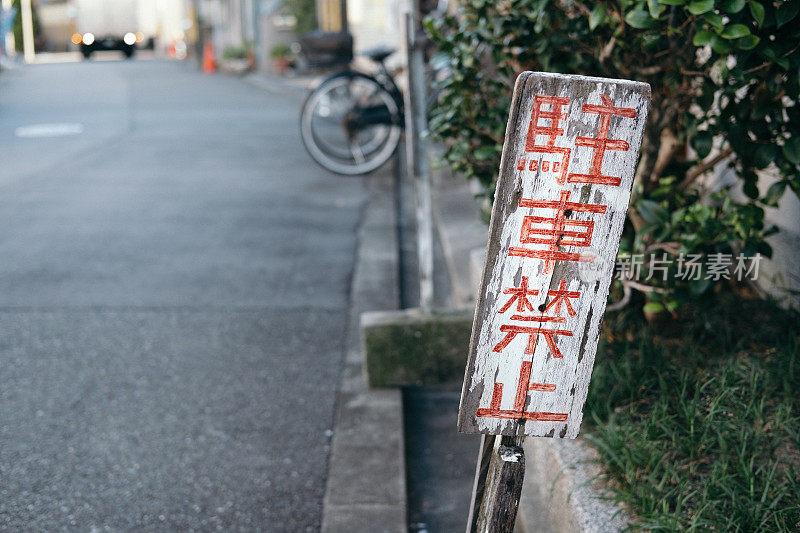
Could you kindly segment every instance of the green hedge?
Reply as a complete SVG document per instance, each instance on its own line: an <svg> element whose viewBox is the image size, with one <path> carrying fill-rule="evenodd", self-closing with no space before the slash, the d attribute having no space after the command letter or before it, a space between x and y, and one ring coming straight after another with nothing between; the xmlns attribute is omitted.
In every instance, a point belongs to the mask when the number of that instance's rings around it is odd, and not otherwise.
<svg viewBox="0 0 800 533"><path fill-rule="evenodd" d="M440 84L440 98L430 117L431 130L447 144L446 157L453 169L481 181L492 197L514 79L523 70L583 74L648 82L654 91L634 187L632 202L620 250L624 254L644 254L645 266L652 256L667 254L674 275L679 254L771 255L771 249L763 239L775 230L764 223L764 206L775 206L787 188L800 194L800 16L800 1L772 2L748 0L672 0L579 2L567 0L472 0L463 2L455 15L426 21L426 29L439 47L439 61L450 65L450 73ZM705 279L686 281L670 275L666 282L655 278L635 288L648 293L649 311L675 310L685 298L707 291L714 283ZM736 182L717 190L708 190L701 179L714 164L728 159ZM779 179L769 187L759 183L759 171L769 168Z"/></svg>

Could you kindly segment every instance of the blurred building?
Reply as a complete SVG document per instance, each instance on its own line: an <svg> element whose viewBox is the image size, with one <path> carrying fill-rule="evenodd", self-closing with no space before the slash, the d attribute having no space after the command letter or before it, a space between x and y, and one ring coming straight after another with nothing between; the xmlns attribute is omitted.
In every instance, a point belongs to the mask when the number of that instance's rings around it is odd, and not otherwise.
<svg viewBox="0 0 800 533"><path fill-rule="evenodd" d="M378 46L388 46L399 50L402 37L402 14L410 3L406 0L347 0L347 19L349 30L353 35L355 51L358 52Z"/></svg>
<svg viewBox="0 0 800 533"><path fill-rule="evenodd" d="M68 51L71 46L71 35L75 32L74 23L73 6L69 0L39 0L34 2L34 7L36 11L41 40L41 46L45 50L37 49L37 51Z"/></svg>
<svg viewBox="0 0 800 533"><path fill-rule="evenodd" d="M194 0L201 29L202 38L211 42L217 51L221 52L228 48L254 45L258 40L258 30L256 22L258 18L258 11L263 3L256 0Z"/></svg>

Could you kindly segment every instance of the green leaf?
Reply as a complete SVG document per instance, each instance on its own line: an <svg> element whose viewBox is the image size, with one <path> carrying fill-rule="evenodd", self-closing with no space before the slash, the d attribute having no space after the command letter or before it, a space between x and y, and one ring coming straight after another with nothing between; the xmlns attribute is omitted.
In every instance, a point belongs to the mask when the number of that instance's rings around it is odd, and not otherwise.
<svg viewBox="0 0 800 533"><path fill-rule="evenodd" d="M751 14L753 18L757 23L760 28L763 23L765 15L765 10L764 6L760 3L755 1L752 1L747 4Z"/></svg>
<svg viewBox="0 0 800 533"><path fill-rule="evenodd" d="M606 9L604 4L598 3L595 7L590 14L589 19L589 25L591 30L593 30L605 19L606 13Z"/></svg>
<svg viewBox="0 0 800 533"><path fill-rule="evenodd" d="M776 23L779 28L794 18L800 10L800 2L794 1L786 1L776 10Z"/></svg>
<svg viewBox="0 0 800 533"><path fill-rule="evenodd" d="M724 0L721 4L722 9L726 12L731 14L736 13L742 10L745 6L745 0Z"/></svg>
<svg viewBox="0 0 800 533"><path fill-rule="evenodd" d="M634 28L645 29L653 26L656 21L651 18L649 11L639 10L634 10L627 14L625 18L626 23Z"/></svg>
<svg viewBox="0 0 800 533"><path fill-rule="evenodd" d="M764 203L771 206L777 206L779 201L783 194L786 188L786 181L778 181L770 186L764 198Z"/></svg>
<svg viewBox="0 0 800 533"><path fill-rule="evenodd" d="M657 313L661 312L665 309L663 304L658 302L648 302L643 306L643 310L648 313Z"/></svg>
<svg viewBox="0 0 800 533"><path fill-rule="evenodd" d="M720 54L726 54L730 52L731 48L729 44L722 38L716 35L713 35L711 43L711 48L716 52Z"/></svg>
<svg viewBox="0 0 800 533"><path fill-rule="evenodd" d="M714 6L714 0L693 0L688 7L688 11L692 14L697 15L701 14L706 13L712 10Z"/></svg>
<svg viewBox="0 0 800 533"><path fill-rule="evenodd" d="M488 159L495 155L497 152L496 146L492 145L487 146L483 146L474 151L473 155L475 159L482 160Z"/></svg>
<svg viewBox="0 0 800 533"><path fill-rule="evenodd" d="M650 15L653 19L657 19L663 13L667 6L662 5L656 0L647 0L648 10Z"/></svg>
<svg viewBox="0 0 800 533"><path fill-rule="evenodd" d="M704 15L704 20L714 28L718 32L723 31L724 25L722 16L716 13L708 13Z"/></svg>
<svg viewBox="0 0 800 533"><path fill-rule="evenodd" d="M660 4L667 5L683 5L687 2L684 0L658 0Z"/></svg>
<svg viewBox="0 0 800 533"><path fill-rule="evenodd" d="M708 131L700 131L691 139L691 144L700 159L704 159L710 152L713 146L713 135Z"/></svg>
<svg viewBox="0 0 800 533"><path fill-rule="evenodd" d="M659 204L653 201L645 199L640 199L636 206L643 219L650 224L658 225L667 222L669 219L669 213Z"/></svg>
<svg viewBox="0 0 800 533"><path fill-rule="evenodd" d="M749 35L740 39L737 43L738 47L743 50L750 50L756 47L760 41L760 37L753 35Z"/></svg>
<svg viewBox="0 0 800 533"><path fill-rule="evenodd" d="M790 137L784 144L781 148L783 154L785 158L795 166L800 165L800 137Z"/></svg>
<svg viewBox="0 0 800 533"><path fill-rule="evenodd" d="M750 31L748 27L742 24L734 24L729 26L728 26L722 31L721 36L726 39L735 39L743 37L750 35Z"/></svg>
<svg viewBox="0 0 800 533"><path fill-rule="evenodd" d="M778 151L776 146L773 144L765 144L759 146L755 151L753 158L754 158L754 162L757 168L762 169L766 167L775 160Z"/></svg>
<svg viewBox="0 0 800 533"><path fill-rule="evenodd" d="M752 199L757 199L759 196L759 192L755 181L746 181L743 185L742 189L746 196Z"/></svg>
<svg viewBox="0 0 800 533"><path fill-rule="evenodd" d="M703 29L699 31L694 35L693 40L693 44L696 46L702 46L707 44L711 41L714 34L712 31Z"/></svg>

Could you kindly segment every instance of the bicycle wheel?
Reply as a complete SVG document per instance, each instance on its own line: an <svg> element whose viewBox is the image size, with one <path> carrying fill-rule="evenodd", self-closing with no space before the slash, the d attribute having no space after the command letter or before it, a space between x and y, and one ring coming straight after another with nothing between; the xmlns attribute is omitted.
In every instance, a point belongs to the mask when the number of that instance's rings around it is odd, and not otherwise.
<svg viewBox="0 0 800 533"><path fill-rule="evenodd" d="M309 94L301 109L301 138L306 149L314 160L323 167L338 174L349 175L366 174L378 168L393 155L399 143L402 129L402 119L398 104L387 90L376 80L370 76L354 72L344 72L328 78Z"/></svg>

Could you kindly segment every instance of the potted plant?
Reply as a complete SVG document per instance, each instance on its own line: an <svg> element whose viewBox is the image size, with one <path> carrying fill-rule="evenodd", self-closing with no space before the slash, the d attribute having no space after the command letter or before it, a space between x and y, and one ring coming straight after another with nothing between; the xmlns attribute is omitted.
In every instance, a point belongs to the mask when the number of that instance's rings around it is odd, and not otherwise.
<svg viewBox="0 0 800 533"><path fill-rule="evenodd" d="M285 74L289 68L291 64L289 57L291 52L289 44L284 43L277 43L271 48L270 53L272 64L273 72L280 75Z"/></svg>
<svg viewBox="0 0 800 533"><path fill-rule="evenodd" d="M223 69L230 72L242 74L252 70L255 66L255 62L252 43L246 42L239 46L230 46L225 49L223 53Z"/></svg>

